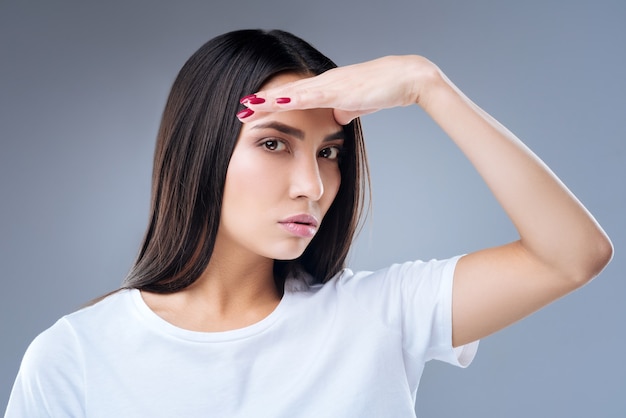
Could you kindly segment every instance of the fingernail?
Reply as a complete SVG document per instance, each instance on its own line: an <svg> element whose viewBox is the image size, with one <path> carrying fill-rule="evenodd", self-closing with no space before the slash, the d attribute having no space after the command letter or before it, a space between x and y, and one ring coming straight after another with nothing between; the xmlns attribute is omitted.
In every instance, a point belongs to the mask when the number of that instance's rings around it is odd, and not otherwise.
<svg viewBox="0 0 626 418"><path fill-rule="evenodd" d="M236 115L239 119L243 119L248 117L255 113L254 112L254 111L248 108L246 108L237 113Z"/></svg>
<svg viewBox="0 0 626 418"><path fill-rule="evenodd" d="M253 104L253 105L265 103L265 99L256 97L255 97L248 99L248 104Z"/></svg>
<svg viewBox="0 0 626 418"><path fill-rule="evenodd" d="M251 95L247 95L240 99L240 103L243 104L248 101L252 100L252 99L256 98L256 95L254 94L249 94Z"/></svg>
<svg viewBox="0 0 626 418"><path fill-rule="evenodd" d="M278 104L286 104L291 102L291 99L288 97L281 97L279 98L278 98L274 101Z"/></svg>

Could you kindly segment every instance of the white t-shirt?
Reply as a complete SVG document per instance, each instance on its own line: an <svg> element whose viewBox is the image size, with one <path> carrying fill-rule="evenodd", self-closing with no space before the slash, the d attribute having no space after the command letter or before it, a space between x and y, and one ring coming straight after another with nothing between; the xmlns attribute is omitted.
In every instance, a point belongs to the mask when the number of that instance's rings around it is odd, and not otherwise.
<svg viewBox="0 0 626 418"><path fill-rule="evenodd" d="M437 359L464 367L474 358L477 342L454 350L451 344L451 304L453 271L458 258L448 260L399 264L376 272L353 272L346 269L324 285L308 285L305 278L287 280L283 297L276 309L261 321L245 328L223 332L204 333L181 329L160 318L145 304L138 290L123 290L94 305L64 317L34 340L26 352L9 401L6 417L142 417L317 417L414 417L416 392L425 361Z"/></svg>

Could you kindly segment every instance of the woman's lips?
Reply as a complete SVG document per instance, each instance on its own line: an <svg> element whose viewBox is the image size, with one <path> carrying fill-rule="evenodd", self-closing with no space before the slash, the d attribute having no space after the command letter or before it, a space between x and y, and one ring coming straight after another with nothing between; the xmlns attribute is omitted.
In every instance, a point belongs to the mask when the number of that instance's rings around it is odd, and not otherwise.
<svg viewBox="0 0 626 418"><path fill-rule="evenodd" d="M278 222L285 230L297 236L305 238L310 238L314 236L317 230L319 224L318 220L314 216L306 214L300 214L286 218Z"/></svg>

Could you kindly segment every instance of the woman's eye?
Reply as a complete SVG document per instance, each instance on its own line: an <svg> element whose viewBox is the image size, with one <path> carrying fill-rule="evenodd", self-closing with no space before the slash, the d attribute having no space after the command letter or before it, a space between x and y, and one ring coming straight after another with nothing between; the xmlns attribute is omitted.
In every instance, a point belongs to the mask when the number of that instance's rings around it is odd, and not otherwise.
<svg viewBox="0 0 626 418"><path fill-rule="evenodd" d="M338 146L333 146L322 149L318 155L323 158L334 160L339 158L341 150Z"/></svg>
<svg viewBox="0 0 626 418"><path fill-rule="evenodd" d="M266 148L264 149L266 149L270 151L280 151L284 149L286 145L282 142L278 140L265 140L262 145Z"/></svg>

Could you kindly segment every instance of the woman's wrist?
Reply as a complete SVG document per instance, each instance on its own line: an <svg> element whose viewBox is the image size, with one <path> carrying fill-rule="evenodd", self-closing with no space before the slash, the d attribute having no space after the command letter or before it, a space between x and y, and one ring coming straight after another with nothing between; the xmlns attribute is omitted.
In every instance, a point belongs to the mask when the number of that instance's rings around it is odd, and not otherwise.
<svg viewBox="0 0 626 418"><path fill-rule="evenodd" d="M422 56L412 55L405 58L410 61L407 65L409 74L412 74L408 88L411 90L412 103L420 105L423 108L425 108L433 95L437 95L444 91L445 87L449 86L439 68L433 62Z"/></svg>

